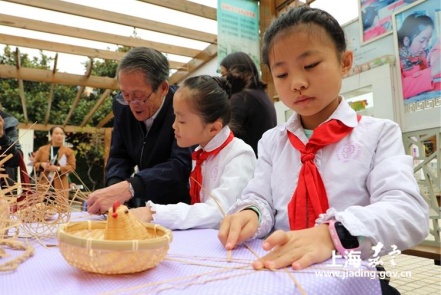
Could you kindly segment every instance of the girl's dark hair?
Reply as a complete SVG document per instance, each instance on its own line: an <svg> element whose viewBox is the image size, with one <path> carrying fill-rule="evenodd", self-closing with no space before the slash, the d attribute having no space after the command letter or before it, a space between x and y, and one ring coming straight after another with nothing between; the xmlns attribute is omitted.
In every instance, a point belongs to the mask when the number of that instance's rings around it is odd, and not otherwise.
<svg viewBox="0 0 441 295"><path fill-rule="evenodd" d="M56 125L58 126L54 126L50 128L50 135L52 135L56 127L57 128L58 128L62 130L65 135L66 133L63 127Z"/></svg>
<svg viewBox="0 0 441 295"><path fill-rule="evenodd" d="M241 91L245 88L256 89L266 89L267 84L261 80L256 65L253 61L249 55L243 52L233 52L225 57L221 62L220 65L224 67L227 71L226 79L229 81L232 86L232 93L235 93Z"/></svg>
<svg viewBox="0 0 441 295"><path fill-rule="evenodd" d="M231 92L231 86L227 80L221 77L214 77L207 75L201 75L199 76L191 77L185 80L180 88L187 88L191 93L188 100L192 108L198 113L199 113L205 123L213 123L220 118L225 126L229 123L231 116L231 107L229 99Z"/></svg>
<svg viewBox="0 0 441 295"><path fill-rule="evenodd" d="M166 57L160 52L154 49L145 47L135 47L130 50L121 60L117 68L117 79L118 79L120 71L131 71L129 72L139 71L143 72L145 79L146 84L150 84L155 92L163 81L167 81L169 77L169 63Z"/></svg>
<svg viewBox="0 0 441 295"><path fill-rule="evenodd" d="M272 22L264 33L262 51L262 60L270 69L269 60L269 52L273 45L273 41L276 35L282 32L285 32L297 26L302 25L315 25L323 28L336 47L338 53L342 53L346 51L346 43L344 31L335 18L325 11L319 9L306 6L301 6L292 8L287 11L274 20Z"/></svg>
<svg viewBox="0 0 441 295"><path fill-rule="evenodd" d="M411 43L415 37L428 26L434 27L434 23L432 19L428 16L417 12L407 16L403 22L401 28L397 31L397 35L398 43L400 47L404 45L403 41L405 37L409 37Z"/></svg>

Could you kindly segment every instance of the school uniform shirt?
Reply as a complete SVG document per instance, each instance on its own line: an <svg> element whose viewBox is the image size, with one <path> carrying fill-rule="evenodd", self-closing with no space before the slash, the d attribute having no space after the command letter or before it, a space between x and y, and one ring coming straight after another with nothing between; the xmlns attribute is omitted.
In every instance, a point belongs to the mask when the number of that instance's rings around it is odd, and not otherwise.
<svg viewBox="0 0 441 295"><path fill-rule="evenodd" d="M240 196L244 188L252 177L255 169L256 157L252 148L242 140L234 137L233 140L227 145L215 156L209 156L202 164L201 169L203 177L200 198L201 202L191 205L183 203L165 205L155 204L149 200L147 204L155 212L152 223L160 224L170 229L209 228L219 228L220 222L224 217L222 212L226 213L228 209ZM230 133L230 128L226 126L207 144L204 150L208 152L213 150L222 145L228 137ZM213 200L212 196L216 198L217 202ZM193 161L193 170L195 165L195 161ZM196 150L201 149L200 145Z"/></svg>
<svg viewBox="0 0 441 295"><path fill-rule="evenodd" d="M356 113L343 99L329 119L337 119L349 126L354 127L351 133L336 143L324 147L318 151L315 157L315 163L321 175L328 197L329 209L316 220L316 224L320 224L327 220L334 219L341 221L353 236L364 236L371 246L382 242L384 246L380 255L390 252L393 244L402 250L412 247L422 241L428 234L428 205L420 194L418 185L414 176L412 164L412 157L405 154L402 142L402 134L398 125L393 121L365 116L358 123ZM230 208L229 213L237 212L249 206L256 206L261 212L261 222L255 237L264 237L274 230L290 231L287 207L297 186L299 172L301 167L300 153L291 144L287 135L287 130L292 131L305 145L308 141L298 116L295 112L285 124L279 125L264 134L258 146L259 154L254 177L246 187L240 200ZM363 247L361 258L365 259L373 253L371 247Z"/></svg>

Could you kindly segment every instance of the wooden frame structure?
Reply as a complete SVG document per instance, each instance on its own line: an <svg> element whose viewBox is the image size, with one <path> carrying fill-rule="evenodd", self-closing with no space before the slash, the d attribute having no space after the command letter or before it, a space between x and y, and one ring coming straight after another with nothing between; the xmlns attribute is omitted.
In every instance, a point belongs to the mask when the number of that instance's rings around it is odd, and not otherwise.
<svg viewBox="0 0 441 295"><path fill-rule="evenodd" d="M19 62L14 66L0 64L0 78L13 79L18 79L19 83L21 101L25 122L21 122L20 128L29 128L32 122L28 121L26 102L23 81L30 81L50 83L51 89L49 96L45 121L31 126L35 130L49 130L52 126L50 116L54 85L59 84L77 86L78 90L75 102L71 107L63 124L66 131L75 132L102 132L103 126L113 118L113 113L108 114L97 126L91 127L87 126L92 116L100 107L111 92L118 89L116 79L91 75L94 58L119 61L123 57L123 53L37 39L22 37L0 33L0 44L8 45L17 47L16 56L19 57L19 47L24 47L57 52L52 70L33 69L22 67ZM208 62L217 56L217 39L216 35L141 18L82 5L56 0L4 0L15 4L58 12L106 22L190 39L206 43L207 47L200 51L178 45L173 45L130 37L106 33L42 21L5 14L3 10L0 14L0 25L47 33L132 47L139 46L146 46L154 48L166 54L173 54L190 58L188 63L176 62L170 62L171 68L177 71L170 76L170 84L177 84ZM138 0L138 1L216 21L216 9L184 0ZM260 25L262 33L275 16L289 6L309 5L315 0L260 0ZM79 126L73 126L69 125L70 118L86 87L106 89L86 117ZM91 61L89 67L84 75L57 72L57 65L58 53L63 53L83 56L87 56ZM262 78L269 83L268 93L272 98L275 93L268 70L263 69Z"/></svg>

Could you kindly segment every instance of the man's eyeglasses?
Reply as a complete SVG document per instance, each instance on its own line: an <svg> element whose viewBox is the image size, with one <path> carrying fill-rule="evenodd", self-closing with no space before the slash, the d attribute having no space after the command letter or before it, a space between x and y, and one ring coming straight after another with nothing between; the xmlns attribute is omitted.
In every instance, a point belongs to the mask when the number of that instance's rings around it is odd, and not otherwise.
<svg viewBox="0 0 441 295"><path fill-rule="evenodd" d="M147 95L145 91L139 91L128 92L122 91L120 93L117 97L116 99L119 103L123 105L136 104L141 105L145 104L150 97L154 92L154 90L153 90Z"/></svg>

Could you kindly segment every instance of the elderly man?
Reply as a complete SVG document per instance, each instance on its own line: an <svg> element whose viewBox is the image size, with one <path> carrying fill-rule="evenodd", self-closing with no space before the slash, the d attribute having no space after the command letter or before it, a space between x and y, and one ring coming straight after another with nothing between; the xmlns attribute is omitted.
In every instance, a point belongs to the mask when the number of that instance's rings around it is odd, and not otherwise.
<svg viewBox="0 0 441 295"><path fill-rule="evenodd" d="M121 91L114 100L113 104L114 122L109 159L106 168L106 188L97 190L89 195L87 202L87 211L92 214L98 214L106 212L116 200L131 207L143 207L148 200L160 204L168 204L182 202L189 202L188 180L191 169L191 154L194 148L182 148L178 147L172 126L175 117L172 105L175 88L168 83L169 71L169 62L161 52L149 48L139 47L129 51L121 61L117 70L117 77Z"/></svg>

